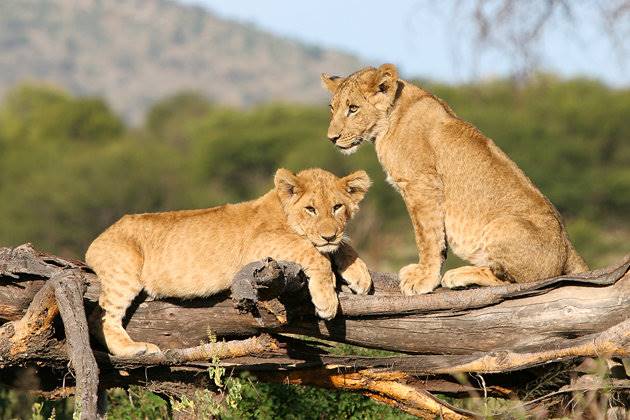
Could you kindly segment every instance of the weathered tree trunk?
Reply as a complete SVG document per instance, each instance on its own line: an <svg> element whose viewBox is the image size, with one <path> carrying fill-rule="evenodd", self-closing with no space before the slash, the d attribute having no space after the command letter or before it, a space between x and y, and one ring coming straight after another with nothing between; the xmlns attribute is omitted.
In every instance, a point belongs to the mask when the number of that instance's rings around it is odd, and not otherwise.
<svg viewBox="0 0 630 420"><path fill-rule="evenodd" d="M426 392L435 391L455 394L479 391L479 386L461 383L449 374L506 372L581 357L630 358L630 257L616 267L575 276L565 276L533 283L440 292L422 296L408 297L400 296L395 275L374 272L375 294L361 297L341 291L339 317L327 322L316 319L305 288L306 278L296 264L270 261L248 264L236 277L230 294L188 301L139 299L129 312L127 330L134 339L156 343L166 352L159 356L122 359L109 356L99 345L93 343L95 363L88 343L84 308L97 320L98 279L84 264L40 253L26 245L11 249L0 249L0 325L0 368L9 373L21 364L39 365L42 390L52 396L60 393L61 381L49 368L64 368L69 361L77 377L82 413L93 415L96 405L96 387L100 378L101 388L146 382L147 377L159 384L167 381L211 388L205 375L191 374L207 370L207 362L212 356L219 357L223 365L256 373L261 381L285 381L352 390L418 415L460 419L472 415L439 402ZM305 335L409 354L377 358L331 355L305 341L287 337L285 333ZM505 396L515 389L510 378L499 378L484 385L484 391ZM243 340L209 343L208 331L220 338L245 338L269 332L274 338L264 335ZM65 328L65 336L60 334L59 311ZM424 374L426 381L415 379Z"/></svg>
<svg viewBox="0 0 630 420"><path fill-rule="evenodd" d="M411 297L401 297L379 273L375 275L375 294L366 297L340 292L340 316L328 322L315 319L307 294L295 292L296 296L287 300L291 305L288 311L279 303L260 302L257 315L236 311L228 293L206 299L197 299L188 301L139 299L129 312L128 332L134 339L153 342L164 348L178 348L196 345L208 339L208 330L220 337L246 337L262 332L305 334L368 347L422 354L467 355L483 352L507 350L522 352L563 347L577 338L604 331L630 317L630 276L624 276L630 264L627 260L622 266L578 276L566 276L540 282L437 293ZM15 320L23 316L38 287L45 283L39 278L34 278L41 269L17 268L15 274L26 274L27 280L17 280L0 288L0 320ZM97 302L99 285L95 275L81 267L87 282L86 306L90 311Z"/></svg>

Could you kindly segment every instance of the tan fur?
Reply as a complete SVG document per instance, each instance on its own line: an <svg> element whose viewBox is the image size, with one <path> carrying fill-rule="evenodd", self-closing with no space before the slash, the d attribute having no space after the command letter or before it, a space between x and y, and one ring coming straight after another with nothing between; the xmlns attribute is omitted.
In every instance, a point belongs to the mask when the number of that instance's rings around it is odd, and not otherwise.
<svg viewBox="0 0 630 420"><path fill-rule="evenodd" d="M357 257L356 253L343 239L345 225L358 210L358 206L371 182L363 170L341 178L321 169L309 169L296 174L280 168L275 175L275 188L257 200L207 209L131 215L125 216L96 238L87 250L86 261L98 275L102 288L99 302L104 311L102 334L105 342L112 354L123 356L160 352L155 344L135 342L128 336L121 323L128 306L143 288L150 296L187 298L212 295L229 288L234 275L245 264L267 257L300 263L309 277L309 290L317 312L323 319L331 319L336 315L338 304L335 288L335 279L331 266L331 259L341 276L356 293L365 293L371 288L371 279L365 263Z"/></svg>
<svg viewBox="0 0 630 420"><path fill-rule="evenodd" d="M365 68L345 78L322 75L323 84L332 94L331 106L332 116L327 136L345 153L352 153L365 141L373 141L378 158L386 173L388 181L401 193L413 223L420 262L403 267L399 273L403 294L417 294L430 292L440 284L440 273L447 244L456 254L475 265L448 271L443 277L442 286L458 287L470 284L493 285L506 281L528 282L548 277L585 271L588 267L574 249L568 238L559 215L553 206L514 163L489 139L470 124L458 118L445 103L428 92L398 78L397 68L389 63L377 68Z"/></svg>

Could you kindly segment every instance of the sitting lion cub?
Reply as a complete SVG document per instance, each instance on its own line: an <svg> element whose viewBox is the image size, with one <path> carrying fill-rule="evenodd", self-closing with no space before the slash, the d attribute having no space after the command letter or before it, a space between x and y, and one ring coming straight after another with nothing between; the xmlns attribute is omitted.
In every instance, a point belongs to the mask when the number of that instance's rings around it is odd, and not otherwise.
<svg viewBox="0 0 630 420"><path fill-rule="evenodd" d="M331 108L332 115L327 137L344 153L353 153L364 140L374 143L377 156L387 175L388 179L401 194L411 217L421 262L403 267L399 273L401 290L406 295L428 293L441 284L451 288L470 284L497 285L505 281L528 282L549 277L586 271L587 266L570 243L558 213L548 200L513 162L488 138L472 125L458 118L446 104L428 92L400 79L394 65L385 64L377 68L365 68L345 78L322 74L323 85L332 93ZM456 254L474 265L450 270L439 280L447 243Z"/></svg>
<svg viewBox="0 0 630 420"><path fill-rule="evenodd" d="M215 294L229 288L236 272L247 263L267 257L295 262L301 265L309 278L309 290L318 315L325 319L332 319L337 314L338 300L335 289L335 278L331 266L331 258L342 277L356 293L367 293L371 286L371 279L365 264L343 239L345 225L358 210L358 205L370 186L370 179L363 170L341 178L321 169L307 169L295 175L285 169L279 169L274 178L275 188L256 200L206 209L132 215L124 216L92 242L86 254L86 261L95 271L101 283L100 305L104 311L102 330L105 343L113 355L124 356L161 352L155 344L132 341L121 324L131 300L143 289L151 296L188 298Z"/></svg>

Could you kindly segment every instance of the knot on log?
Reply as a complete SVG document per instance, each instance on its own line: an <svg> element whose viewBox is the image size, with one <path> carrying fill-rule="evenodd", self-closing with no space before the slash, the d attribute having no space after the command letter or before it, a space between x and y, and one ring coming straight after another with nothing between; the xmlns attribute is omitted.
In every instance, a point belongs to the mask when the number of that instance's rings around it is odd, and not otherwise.
<svg viewBox="0 0 630 420"><path fill-rule="evenodd" d="M243 267L235 276L231 288L231 296L234 302L234 307L241 313L252 313L257 320L261 319L257 305L261 301L263 307L276 316L281 322L286 323L286 311L284 303L288 300L299 301L305 298L305 294L299 293L306 290L307 278L302 269L298 264L291 262L277 261L269 257L263 260L250 263Z"/></svg>
<svg viewBox="0 0 630 420"><path fill-rule="evenodd" d="M25 243L14 248L0 247L0 277L6 277L18 279L23 274L34 276L49 278L52 272L59 268L87 268L84 264L78 261L72 261L64 259L35 250L30 243Z"/></svg>

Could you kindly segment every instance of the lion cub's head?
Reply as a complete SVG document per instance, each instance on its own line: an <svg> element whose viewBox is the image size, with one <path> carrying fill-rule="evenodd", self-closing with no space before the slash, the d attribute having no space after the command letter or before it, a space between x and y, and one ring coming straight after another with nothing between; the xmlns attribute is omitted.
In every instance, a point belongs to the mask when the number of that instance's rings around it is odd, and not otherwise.
<svg viewBox="0 0 630 420"><path fill-rule="evenodd" d="M384 64L377 69L370 67L361 70L345 78L321 74L322 84L332 95L330 106L332 116L328 131L328 137L343 153L350 154L356 151L359 145L366 140L373 141L380 135L384 134L388 126L388 113L394 102L398 85L398 73L395 66L391 64Z"/></svg>
<svg viewBox="0 0 630 420"><path fill-rule="evenodd" d="M358 171L344 177L340 178L327 171L320 169L308 169L295 174L285 169L278 169L274 180L276 192L280 200L289 225L296 233L308 239L320 252L327 253L336 251L343 239L344 231L347 223L358 210L358 204L363 198L371 183L366 171Z"/></svg>

